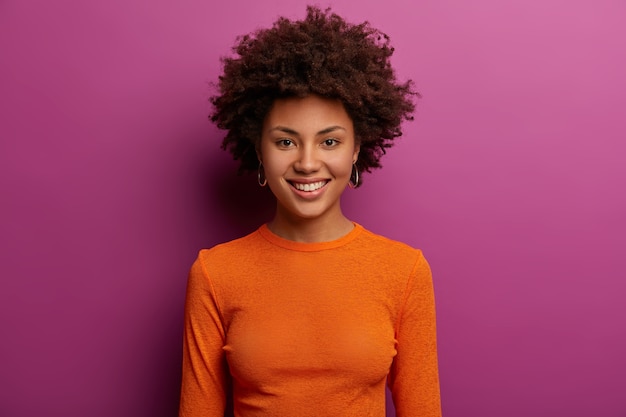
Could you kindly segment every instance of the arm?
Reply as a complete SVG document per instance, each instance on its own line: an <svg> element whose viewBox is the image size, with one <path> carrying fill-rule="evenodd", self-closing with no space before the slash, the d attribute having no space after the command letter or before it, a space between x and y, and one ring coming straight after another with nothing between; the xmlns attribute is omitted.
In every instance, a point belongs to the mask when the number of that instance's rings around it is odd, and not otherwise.
<svg viewBox="0 0 626 417"><path fill-rule="evenodd" d="M389 382L396 410L397 417L441 417L441 411L436 342L436 330L434 296L431 272L428 264L421 252L408 282L404 299L396 326L397 354L392 365Z"/></svg>
<svg viewBox="0 0 626 417"><path fill-rule="evenodd" d="M182 380L179 417L223 417L226 403L228 372L224 354L222 348L225 342L225 333L215 293L199 258L193 264L189 275L185 308Z"/></svg>

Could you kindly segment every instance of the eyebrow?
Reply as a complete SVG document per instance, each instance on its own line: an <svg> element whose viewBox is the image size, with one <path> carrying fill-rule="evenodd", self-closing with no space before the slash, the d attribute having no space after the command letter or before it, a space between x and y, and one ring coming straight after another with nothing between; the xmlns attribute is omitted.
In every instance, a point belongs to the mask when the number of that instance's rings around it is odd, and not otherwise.
<svg viewBox="0 0 626 417"><path fill-rule="evenodd" d="M278 126L274 127L269 130L271 132L278 131L292 135L298 136L300 134L296 130L283 126ZM323 135L333 132L337 130L341 130L346 131L346 129L341 126L337 125L332 126L328 127L317 132L316 136Z"/></svg>

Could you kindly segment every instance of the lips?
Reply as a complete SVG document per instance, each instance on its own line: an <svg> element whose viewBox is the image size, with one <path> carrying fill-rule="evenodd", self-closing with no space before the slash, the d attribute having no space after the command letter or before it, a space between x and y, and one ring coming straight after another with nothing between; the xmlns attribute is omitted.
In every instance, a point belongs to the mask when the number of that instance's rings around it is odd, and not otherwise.
<svg viewBox="0 0 626 417"><path fill-rule="evenodd" d="M324 181L319 181L307 183L291 182L290 180L290 184L295 188L300 191L308 192L312 192L318 190L323 187L328 183L328 180L322 180Z"/></svg>

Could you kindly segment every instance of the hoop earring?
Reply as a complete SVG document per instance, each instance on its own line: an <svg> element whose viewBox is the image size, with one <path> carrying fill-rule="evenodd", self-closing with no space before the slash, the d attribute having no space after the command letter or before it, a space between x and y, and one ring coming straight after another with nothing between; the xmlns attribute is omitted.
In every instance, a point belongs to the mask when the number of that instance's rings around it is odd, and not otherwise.
<svg viewBox="0 0 626 417"><path fill-rule="evenodd" d="M267 178L265 177L263 168L262 163L263 162L259 161L259 164L257 176L258 184L262 187L266 186L267 184Z"/></svg>
<svg viewBox="0 0 626 417"><path fill-rule="evenodd" d="M352 170L348 184L350 188L354 189L359 187L360 185L359 171L357 167L356 168L356 163L357 162L353 163Z"/></svg>

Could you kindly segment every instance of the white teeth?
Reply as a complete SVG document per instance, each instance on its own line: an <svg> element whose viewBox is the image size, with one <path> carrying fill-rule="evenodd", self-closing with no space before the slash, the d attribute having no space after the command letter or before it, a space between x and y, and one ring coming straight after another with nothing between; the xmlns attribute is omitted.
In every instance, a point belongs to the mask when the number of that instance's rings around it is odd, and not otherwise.
<svg viewBox="0 0 626 417"><path fill-rule="evenodd" d="M314 191L321 188L322 187L326 184L326 181L318 181L320 182L302 184L300 183L293 183L294 187L299 190L307 192Z"/></svg>

